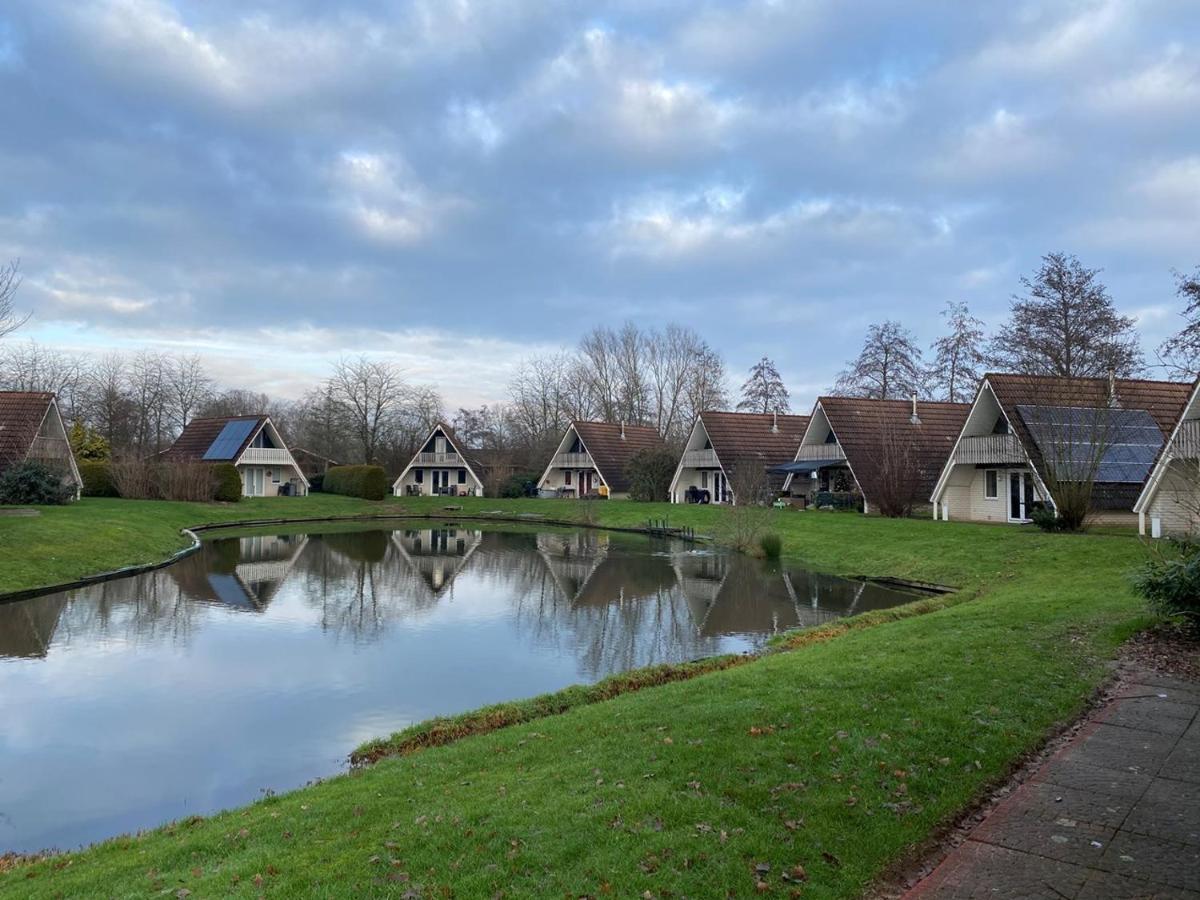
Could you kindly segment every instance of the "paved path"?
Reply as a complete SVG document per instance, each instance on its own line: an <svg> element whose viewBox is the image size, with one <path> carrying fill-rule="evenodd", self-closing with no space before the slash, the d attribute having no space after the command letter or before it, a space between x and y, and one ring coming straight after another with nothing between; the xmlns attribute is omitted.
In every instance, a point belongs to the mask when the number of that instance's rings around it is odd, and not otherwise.
<svg viewBox="0 0 1200 900"><path fill-rule="evenodd" d="M934 871L904 896L924 900L979 898L1077 898L1085 900L1125 900L1129 898L1200 898L1200 683L1137 670L1126 687L1025 783L998 805Z"/></svg>

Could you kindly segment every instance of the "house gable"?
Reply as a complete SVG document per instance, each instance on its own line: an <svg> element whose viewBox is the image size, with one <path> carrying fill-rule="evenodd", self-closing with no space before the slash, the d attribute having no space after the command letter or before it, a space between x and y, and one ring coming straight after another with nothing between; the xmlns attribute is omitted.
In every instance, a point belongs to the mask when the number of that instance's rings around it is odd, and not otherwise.
<svg viewBox="0 0 1200 900"><path fill-rule="evenodd" d="M403 481L410 471L419 464L420 454L426 452L426 448L440 435L445 439L447 446L462 459L462 464L447 465L446 468L465 468L481 492L483 488L482 479L476 470L477 466L470 451L462 447L456 434L451 427L439 421L430 430L426 437L419 445L418 449L400 474L393 483L392 489L394 493L401 490Z"/></svg>

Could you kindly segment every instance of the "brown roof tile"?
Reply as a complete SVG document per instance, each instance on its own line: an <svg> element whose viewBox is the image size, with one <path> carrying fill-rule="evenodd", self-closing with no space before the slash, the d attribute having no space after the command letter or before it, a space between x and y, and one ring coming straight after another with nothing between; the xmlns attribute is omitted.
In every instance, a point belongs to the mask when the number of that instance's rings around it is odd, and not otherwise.
<svg viewBox="0 0 1200 900"><path fill-rule="evenodd" d="M1003 373L988 373L985 378L1034 465L1040 469L1042 464L1039 450L1016 407L1020 405L1064 406L1090 408L1106 408L1109 404L1110 381L1106 378L1070 378ZM1111 383L1120 409L1146 410L1164 433L1164 446L1183 411L1194 385L1189 383L1133 379L1116 379ZM1141 490L1141 484L1097 484L1092 495L1096 508L1110 510L1131 510Z"/></svg>
<svg viewBox="0 0 1200 900"><path fill-rule="evenodd" d="M184 429L173 445L162 453L162 459L169 461L188 461L201 459L228 422L243 420L255 420L258 424L248 434L238 449L230 458L232 460L238 457L258 430L259 426L268 418L264 415L194 418Z"/></svg>
<svg viewBox="0 0 1200 900"><path fill-rule="evenodd" d="M701 412L700 418L727 477L734 480L740 467L751 464L768 469L793 461L810 417L799 415L781 415L716 411ZM781 487L784 476L772 474L770 478L773 488Z"/></svg>
<svg viewBox="0 0 1200 900"><path fill-rule="evenodd" d="M0 471L26 458L33 440L37 435L55 395L48 392L27 392L1 391L0 396Z"/></svg>
<svg viewBox="0 0 1200 900"><path fill-rule="evenodd" d="M823 410L867 501L881 492L879 479L888 477L886 461L881 458L897 440L906 457L910 454L915 470L909 472L916 497L922 501L928 497L952 450L969 412L970 404L923 401L917 403L918 424L911 423L912 402L908 400L881 400L839 397L820 397L818 402Z"/></svg>
<svg viewBox="0 0 1200 900"><path fill-rule="evenodd" d="M665 443L655 428L648 426L625 425L588 421L574 421L572 424L605 482L613 493L624 493L629 490L630 481L625 468L633 456L641 450L665 448Z"/></svg>

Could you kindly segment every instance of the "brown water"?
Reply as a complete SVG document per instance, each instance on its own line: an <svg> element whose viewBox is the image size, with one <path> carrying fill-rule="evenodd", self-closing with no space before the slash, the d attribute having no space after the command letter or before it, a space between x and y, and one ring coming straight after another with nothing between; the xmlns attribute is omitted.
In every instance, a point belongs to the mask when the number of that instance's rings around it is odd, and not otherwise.
<svg viewBox="0 0 1200 900"><path fill-rule="evenodd" d="M0 606L0 851L66 848L193 814L206 814L344 770L347 754L360 743L430 717L549 691L639 666L756 649L779 631L909 601L912 595L667 541L610 533L437 526L256 536L212 541L195 555L157 572Z"/></svg>

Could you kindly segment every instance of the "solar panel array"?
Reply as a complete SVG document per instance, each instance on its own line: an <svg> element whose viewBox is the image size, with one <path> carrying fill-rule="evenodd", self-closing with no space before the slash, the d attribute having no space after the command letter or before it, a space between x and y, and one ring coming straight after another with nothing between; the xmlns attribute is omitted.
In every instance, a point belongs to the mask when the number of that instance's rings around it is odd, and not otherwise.
<svg viewBox="0 0 1200 900"><path fill-rule="evenodd" d="M1145 481L1164 443L1164 436L1152 416L1144 410L1026 405L1018 405L1017 410L1041 453L1045 465L1054 469L1055 476L1063 480L1093 480L1100 483L1141 483Z"/></svg>
<svg viewBox="0 0 1200 900"><path fill-rule="evenodd" d="M205 460L232 460L247 438L258 423L257 419L237 419L227 423L201 458Z"/></svg>

